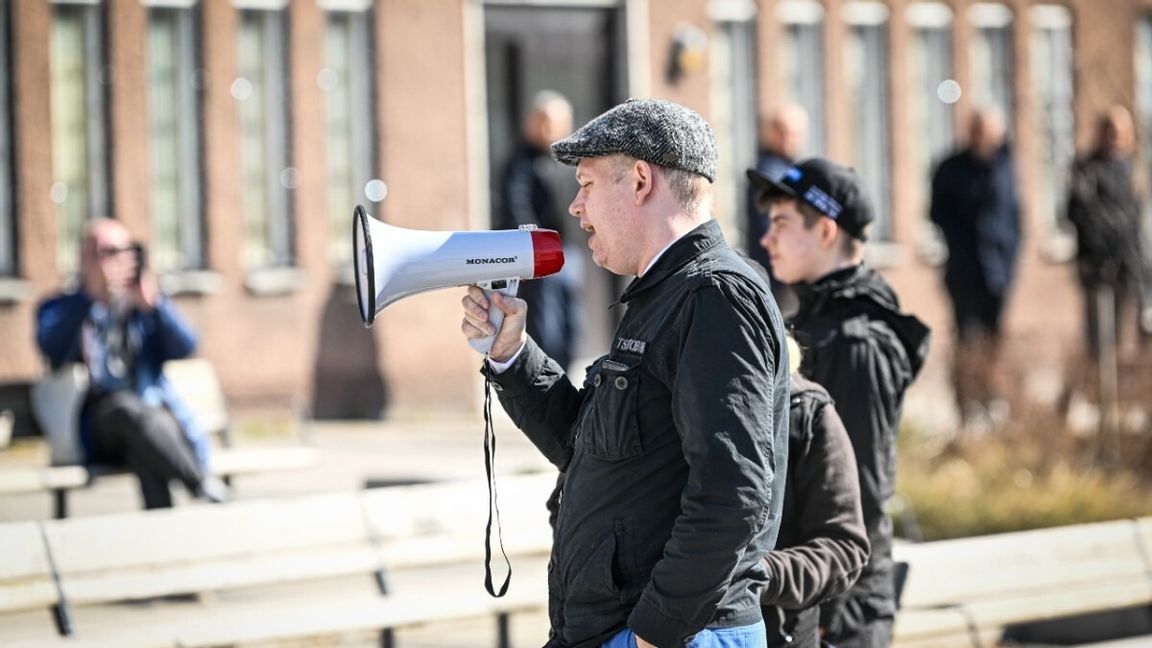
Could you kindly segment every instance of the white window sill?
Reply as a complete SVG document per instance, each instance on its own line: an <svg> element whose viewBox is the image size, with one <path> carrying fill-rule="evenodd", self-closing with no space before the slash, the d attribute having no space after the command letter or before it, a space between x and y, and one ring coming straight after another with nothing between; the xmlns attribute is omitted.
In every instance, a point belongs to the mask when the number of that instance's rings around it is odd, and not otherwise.
<svg viewBox="0 0 1152 648"><path fill-rule="evenodd" d="M292 294L301 290L307 281L307 274L301 269L289 267L279 267L275 268L261 268L248 271L245 281L245 287L249 293L255 296L276 296Z"/></svg>
<svg viewBox="0 0 1152 648"><path fill-rule="evenodd" d="M8 305L30 300L33 294L31 282L14 277L0 277L0 305Z"/></svg>
<svg viewBox="0 0 1152 648"><path fill-rule="evenodd" d="M158 278L161 288L166 295L173 296L182 296L189 295L196 296L214 294L219 292L222 285L222 278L219 273L205 270L187 270L163 273Z"/></svg>

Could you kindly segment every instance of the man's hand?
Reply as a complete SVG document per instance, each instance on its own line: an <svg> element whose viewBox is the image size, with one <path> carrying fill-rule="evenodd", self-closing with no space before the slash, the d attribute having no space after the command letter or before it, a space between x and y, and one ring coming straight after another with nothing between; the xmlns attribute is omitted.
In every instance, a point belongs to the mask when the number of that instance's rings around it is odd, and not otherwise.
<svg viewBox="0 0 1152 648"><path fill-rule="evenodd" d="M635 635L636 643L638 648L656 648L655 645L648 642L641 638L637 635Z"/></svg>
<svg viewBox="0 0 1152 648"><path fill-rule="evenodd" d="M141 274L139 281L133 283L130 292L133 303L142 311L149 311L153 310L158 302L160 295L159 285L154 274L147 272Z"/></svg>
<svg viewBox="0 0 1152 648"><path fill-rule="evenodd" d="M461 329L467 339L481 339L497 332L497 336L488 354L491 359L498 362L505 362L517 352L526 340L525 332L527 305L522 299L506 296L498 292L492 294L492 303L506 315L498 332L494 328L489 322L488 310L489 302L482 289L476 286L470 286L462 302L464 313Z"/></svg>

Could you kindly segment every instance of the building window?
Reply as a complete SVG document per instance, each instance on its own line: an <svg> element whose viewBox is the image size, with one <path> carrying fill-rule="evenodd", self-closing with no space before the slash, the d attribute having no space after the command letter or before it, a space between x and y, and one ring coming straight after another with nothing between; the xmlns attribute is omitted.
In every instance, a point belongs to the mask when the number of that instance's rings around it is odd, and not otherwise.
<svg viewBox="0 0 1152 648"><path fill-rule="evenodd" d="M713 78L718 81L712 85L713 119L720 155L717 179L715 212L727 231L734 235L742 230L747 190L747 184L744 180L744 170L755 165L757 156L756 37L755 21L756 7L753 2L729 2L713 6L714 29L711 56Z"/></svg>
<svg viewBox="0 0 1152 648"><path fill-rule="evenodd" d="M954 107L960 96L960 87L953 77L953 14L948 5L940 2L914 2L906 7L906 18L912 31L911 88L912 132L916 134L911 140L912 163L916 173L916 212L927 216L927 197L934 165L954 148L955 143L954 128Z"/></svg>
<svg viewBox="0 0 1152 648"><path fill-rule="evenodd" d="M14 159L12 141L11 91L12 71L9 45L11 41L9 34L9 3L2 3L0 7L0 276L14 276L18 274L16 250L16 226L14 210Z"/></svg>
<svg viewBox="0 0 1152 648"><path fill-rule="evenodd" d="M845 58L846 78L849 95L848 104L853 106L852 161L873 200L876 216L872 229L872 240L892 240L891 203L891 154L889 140L889 99L888 8L879 2L851 2L843 6L843 16L849 27Z"/></svg>
<svg viewBox="0 0 1152 648"><path fill-rule="evenodd" d="M1075 154L1074 91L1074 68L1071 13L1064 5L1034 5L1028 11L1031 33L1031 70L1034 107L1033 115L1037 128L1037 148L1039 167L1039 182L1036 207L1041 220L1052 232L1062 220L1066 181Z"/></svg>
<svg viewBox="0 0 1152 648"><path fill-rule="evenodd" d="M1136 96L1136 107L1138 123L1137 129L1141 142L1140 150L1144 152L1142 156L1148 186L1152 186L1152 146L1152 15L1144 15L1137 26L1135 54ZM1152 241L1152 200L1145 200L1145 236Z"/></svg>
<svg viewBox="0 0 1152 648"><path fill-rule="evenodd" d="M50 46L51 140L53 163L53 181L50 196L56 205L57 235L57 266L60 273L69 274L78 268L80 244L87 219L112 215L109 191L108 143L106 139L106 99L107 71L104 42L104 7L98 4L58 2L53 5L53 21Z"/></svg>
<svg viewBox="0 0 1152 648"><path fill-rule="evenodd" d="M1007 6L996 3L975 3L969 7L968 18L973 28L973 37L970 49L971 76L970 80L972 104L977 107L997 107L1003 111L1007 128L1012 130L1014 110L1014 55L1012 30L1013 14Z"/></svg>
<svg viewBox="0 0 1152 648"><path fill-rule="evenodd" d="M241 132L241 177L245 231L243 262L249 268L287 267L293 264L291 191L298 185L298 171L290 165L289 148L287 14L285 8L273 9L240 9L238 78L232 83L231 92L239 104Z"/></svg>
<svg viewBox="0 0 1152 648"><path fill-rule="evenodd" d="M776 5L776 17L782 23L783 39L782 63L787 101L793 102L805 108L809 116L808 152L812 155L820 155L826 150L825 111L824 9L821 4L810 0L783 0Z"/></svg>
<svg viewBox="0 0 1152 648"><path fill-rule="evenodd" d="M200 110L203 73L198 66L197 11L195 7L156 7L150 8L148 30L149 117L151 161L150 205L153 241L149 261L155 269L164 272L204 268Z"/></svg>
<svg viewBox="0 0 1152 648"><path fill-rule="evenodd" d="M372 38L372 12L367 9L355 10L334 10L328 12L325 34L325 68L318 74L317 81L326 96L329 234L328 257L335 267L350 267L352 260L352 247L350 243L351 217L354 206L362 204L371 215L376 213L375 207L385 196L385 184L376 177L376 132L373 107L374 89Z"/></svg>

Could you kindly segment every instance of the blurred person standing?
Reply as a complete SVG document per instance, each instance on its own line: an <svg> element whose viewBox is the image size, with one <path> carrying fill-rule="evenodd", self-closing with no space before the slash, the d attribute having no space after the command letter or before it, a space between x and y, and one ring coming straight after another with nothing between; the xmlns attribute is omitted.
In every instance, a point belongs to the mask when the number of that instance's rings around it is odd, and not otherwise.
<svg viewBox="0 0 1152 648"><path fill-rule="evenodd" d="M769 215L769 229L762 240L779 278L797 287L800 308L788 323L804 354L798 373L827 390L846 429L857 463L862 513L871 553L856 583L845 594L821 605L820 620L824 641L840 648L879 648L889 645L896 611L896 599L892 553L893 529L885 507L894 494L896 471L896 441L905 393L925 362L930 332L916 317L901 312L898 298L886 280L863 262L864 249L875 214L859 177L852 171L827 160L814 157L792 166L778 182L755 169L748 169L748 178L759 187L758 206Z"/></svg>
<svg viewBox="0 0 1152 648"><path fill-rule="evenodd" d="M953 306L955 338L952 372L955 398L962 425L985 425L1002 422L1008 415L998 360L1005 304L1014 281L1015 265L1020 242L1019 205L1012 155L1006 140L1006 127L1003 113L994 108L982 108L972 115L967 146L939 164L932 181L930 218L940 229L948 249L943 281Z"/></svg>
<svg viewBox="0 0 1152 648"><path fill-rule="evenodd" d="M1120 335L1131 327L1129 322L1139 322L1145 334L1152 334L1152 303L1145 292L1148 288L1141 227L1142 205L1133 183L1133 168L1136 144L1132 116L1124 106L1114 105L1099 115L1093 149L1075 162L1070 180L1067 214L1076 231L1078 247L1077 258L1078 276L1083 295L1085 340L1091 359L1097 359L1103 334L1107 333L1116 343L1124 338ZM1109 289L1112 297L1114 332L1100 331L1099 292L1105 288Z"/></svg>
<svg viewBox="0 0 1152 648"><path fill-rule="evenodd" d="M483 368L512 420L565 477L553 499L557 506L549 578L550 648L668 648L763 648L766 639L759 594L767 582L763 558L777 541L787 459L788 366L783 323L764 279L725 240L710 212L717 157L714 132L700 114L664 100L631 100L610 109L552 147L558 161L575 166L579 189L568 210L586 233L594 262L618 276L635 277L618 301L625 309L609 350L589 367L580 387L524 331L526 301L470 288L463 299L462 331L469 340L496 335ZM487 320L490 305L506 314L499 329Z"/></svg>
<svg viewBox="0 0 1152 648"><path fill-rule="evenodd" d="M775 179L780 179L784 173L803 153L807 142L809 118L804 108L796 104L786 104L761 117L758 132L759 148L756 167L760 172ZM745 233L745 251L748 256L763 266L772 278L771 288L782 313L787 315L795 311L796 305L795 291L772 274L771 260L760 242L768 228L766 216L757 208L758 187L750 181L747 194Z"/></svg>
<svg viewBox="0 0 1152 648"><path fill-rule="evenodd" d="M512 155L505 168L497 210L492 221L495 229L514 229L524 225L533 225L565 233L566 206L558 190L558 172L564 169L551 155L550 144L569 135L572 130L572 107L569 101L557 91L545 90L535 96L523 124L522 142ZM520 284L520 295L530 306L526 330L546 353L566 369L573 359L579 331L578 301L582 267L579 253L567 253L565 266L558 275Z"/></svg>
<svg viewBox="0 0 1152 648"><path fill-rule="evenodd" d="M37 343L54 371L67 363L81 362L89 369L89 387L80 414L80 439L87 464L126 464L138 479L146 509L171 507L170 481L179 481L197 498L218 503L229 497L226 486L207 472L209 456L208 441L163 374L164 362L191 356L198 342L192 329L160 291L155 277L143 267L143 248L132 241L126 228L114 219L96 219L88 226L81 251L81 284L78 289L50 298L39 306L36 318Z"/></svg>

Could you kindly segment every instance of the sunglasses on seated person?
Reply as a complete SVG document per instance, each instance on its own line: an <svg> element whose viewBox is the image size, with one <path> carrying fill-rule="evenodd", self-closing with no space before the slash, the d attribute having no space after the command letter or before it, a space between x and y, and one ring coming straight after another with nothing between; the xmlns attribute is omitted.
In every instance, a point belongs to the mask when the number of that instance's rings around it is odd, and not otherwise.
<svg viewBox="0 0 1152 648"><path fill-rule="evenodd" d="M97 256L102 260L111 258L127 252L133 252L137 250L137 246L134 244L130 244L125 246L102 246L97 249Z"/></svg>

